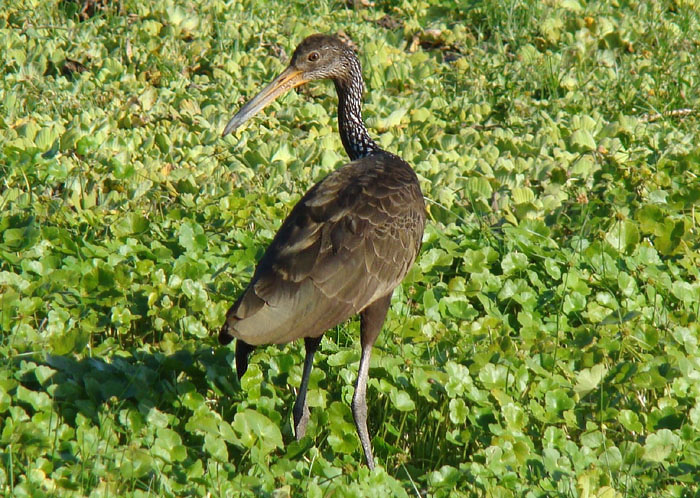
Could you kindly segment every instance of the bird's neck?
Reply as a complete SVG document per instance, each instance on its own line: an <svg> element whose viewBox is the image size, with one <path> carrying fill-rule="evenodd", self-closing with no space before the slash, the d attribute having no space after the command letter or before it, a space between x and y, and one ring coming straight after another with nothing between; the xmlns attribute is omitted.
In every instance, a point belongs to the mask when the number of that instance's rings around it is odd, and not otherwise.
<svg viewBox="0 0 700 498"><path fill-rule="evenodd" d="M349 78L334 81L339 99L338 113L339 131L344 148L352 161L372 154L381 151L379 145L370 137L361 115L361 103L364 87L359 61L355 59L351 62L352 67Z"/></svg>

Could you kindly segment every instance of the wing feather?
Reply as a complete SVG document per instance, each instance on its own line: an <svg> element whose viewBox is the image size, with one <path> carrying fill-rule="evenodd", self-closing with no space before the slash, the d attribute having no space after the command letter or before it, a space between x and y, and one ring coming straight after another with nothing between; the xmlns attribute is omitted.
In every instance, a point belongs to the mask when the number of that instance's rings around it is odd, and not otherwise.
<svg viewBox="0 0 700 498"><path fill-rule="evenodd" d="M417 178L410 166L395 156L386 153L357 160L337 170L310 189L294 208L283 224L259 263L250 284L229 311L221 334L236 337L252 345L287 342L302 337L316 337L392 291L399 284L415 259L420 246L425 220L425 209Z"/></svg>

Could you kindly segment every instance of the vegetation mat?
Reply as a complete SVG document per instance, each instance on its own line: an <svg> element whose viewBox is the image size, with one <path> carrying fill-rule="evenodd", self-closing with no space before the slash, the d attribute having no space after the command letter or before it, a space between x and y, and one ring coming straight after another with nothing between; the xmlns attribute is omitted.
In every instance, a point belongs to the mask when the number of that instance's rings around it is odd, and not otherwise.
<svg viewBox="0 0 700 498"><path fill-rule="evenodd" d="M700 492L700 208L700 7L696 1L546 0L220 1L1 0L0 15L0 357L0 493L9 496L529 496L697 496ZM359 325L356 319L327 332L317 353L308 396L311 414L307 436L297 443L290 428L291 408L301 377L303 344L256 349L245 377L236 379L232 349L218 346L215 334L285 215L308 188L347 160L337 133L335 92L332 83L319 82L284 97L231 137L220 138L224 125L240 105L284 68L296 44L313 32L341 33L357 45L366 81L364 116L378 142L416 167L430 216L420 257L395 296L370 366L369 424L379 468L372 473L365 467L349 407L359 359Z"/></svg>

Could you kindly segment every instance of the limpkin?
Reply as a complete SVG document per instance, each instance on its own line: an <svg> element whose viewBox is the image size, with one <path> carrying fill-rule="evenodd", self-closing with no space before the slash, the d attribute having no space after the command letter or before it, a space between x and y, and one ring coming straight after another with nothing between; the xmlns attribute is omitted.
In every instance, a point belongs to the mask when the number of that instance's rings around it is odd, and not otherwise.
<svg viewBox="0 0 700 498"><path fill-rule="evenodd" d="M395 155L383 150L370 137L361 116L363 85L360 63L353 50L336 37L317 34L308 37L297 47L287 68L249 102L228 122L222 135L229 134L285 92L313 80L332 79L339 98L338 113L339 131L344 148L352 161L331 173L311 188L293 208L259 262L249 285L229 310L219 336L220 344L228 344L236 337L236 367L239 378L247 371L249 355L256 345L283 344L303 337L306 352L301 383L293 409L295 435L298 440L304 436L309 416L306 394L314 356L324 332L359 312L361 328L361 357L352 405L354 419L368 467L375 468L367 425L366 389L371 351L384 322L394 289L399 285L417 256L425 224L425 206L417 177L410 165Z"/></svg>

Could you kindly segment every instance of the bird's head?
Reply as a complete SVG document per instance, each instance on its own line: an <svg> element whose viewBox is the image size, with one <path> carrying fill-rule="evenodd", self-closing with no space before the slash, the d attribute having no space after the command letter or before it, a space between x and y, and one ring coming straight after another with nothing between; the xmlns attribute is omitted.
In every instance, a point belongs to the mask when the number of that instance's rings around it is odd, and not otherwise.
<svg viewBox="0 0 700 498"><path fill-rule="evenodd" d="M290 63L286 69L252 99L242 107L234 117L229 121L224 130L223 136L233 132L253 116L290 89L295 88L313 80L330 79L341 81L349 77L351 66L355 57L351 48L334 36L315 34L303 40L295 50Z"/></svg>

